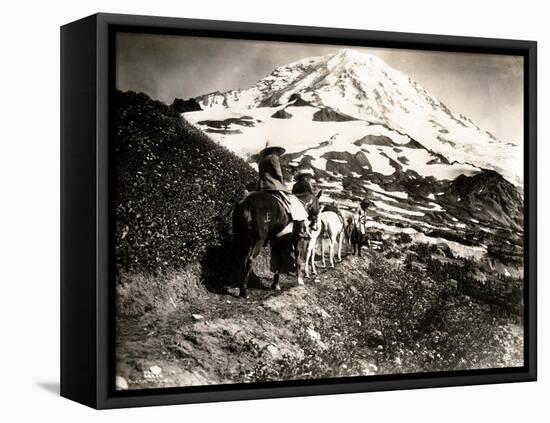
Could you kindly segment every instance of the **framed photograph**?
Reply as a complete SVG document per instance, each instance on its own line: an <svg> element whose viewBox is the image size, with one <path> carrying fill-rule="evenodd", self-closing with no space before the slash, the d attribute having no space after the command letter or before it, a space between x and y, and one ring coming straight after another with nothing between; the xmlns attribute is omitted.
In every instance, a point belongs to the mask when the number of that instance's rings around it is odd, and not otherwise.
<svg viewBox="0 0 550 423"><path fill-rule="evenodd" d="M61 328L61 395L96 408L107 408L525 381L536 381L536 42L122 15L97 14L61 27L61 217L62 221Z"/></svg>

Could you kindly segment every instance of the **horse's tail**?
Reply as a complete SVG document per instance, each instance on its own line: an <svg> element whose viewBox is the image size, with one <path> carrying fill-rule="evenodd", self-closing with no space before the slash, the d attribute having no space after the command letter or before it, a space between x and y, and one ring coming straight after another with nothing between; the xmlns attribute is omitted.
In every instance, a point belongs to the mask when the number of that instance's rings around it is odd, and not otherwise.
<svg viewBox="0 0 550 423"><path fill-rule="evenodd" d="M245 201L236 204L233 211L233 238L236 243L235 247L239 247L240 242L246 244L248 240L251 236L252 226L252 215L249 202Z"/></svg>
<svg viewBox="0 0 550 423"><path fill-rule="evenodd" d="M235 257L229 278L234 285L239 285L242 283L244 276L244 261L250 246L250 227L249 223L251 220L250 206L245 203L247 202L236 202L233 209L232 222L232 250L235 255Z"/></svg>

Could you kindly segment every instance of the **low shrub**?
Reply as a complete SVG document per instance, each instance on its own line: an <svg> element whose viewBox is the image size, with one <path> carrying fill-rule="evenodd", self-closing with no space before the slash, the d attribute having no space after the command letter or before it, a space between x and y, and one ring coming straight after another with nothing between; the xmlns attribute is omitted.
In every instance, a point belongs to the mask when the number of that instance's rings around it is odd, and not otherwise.
<svg viewBox="0 0 550 423"><path fill-rule="evenodd" d="M400 232L395 238L395 242L399 244L407 244L412 242L412 238L410 234L404 232Z"/></svg>
<svg viewBox="0 0 550 423"><path fill-rule="evenodd" d="M438 283L418 271L398 267L378 255L371 255L359 273L348 274L345 283L321 292L319 300L331 317L318 321L315 328L326 347L322 348L303 335L298 342L304 352L303 357L284 357L274 362L263 363L247 374L244 381L286 380L376 374L387 374L521 366L523 361L521 339L512 335L511 324L516 323L516 317L497 306L476 302L465 296L458 294L446 284Z"/></svg>

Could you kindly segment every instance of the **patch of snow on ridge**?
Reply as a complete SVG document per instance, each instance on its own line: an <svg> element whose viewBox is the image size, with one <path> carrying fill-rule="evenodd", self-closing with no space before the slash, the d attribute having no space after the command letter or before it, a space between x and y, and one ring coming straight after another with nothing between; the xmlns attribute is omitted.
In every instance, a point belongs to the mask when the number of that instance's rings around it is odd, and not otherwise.
<svg viewBox="0 0 550 423"><path fill-rule="evenodd" d="M429 205L430 207L421 206L417 206L419 209L428 211L433 212L445 212L446 210L442 208L439 204L432 202L430 202Z"/></svg>
<svg viewBox="0 0 550 423"><path fill-rule="evenodd" d="M429 164L435 157L424 149L417 149L401 147L402 152L397 152L391 147L387 147L383 146L378 148L385 154L401 166L403 171L412 170L425 177L432 176L440 180L453 180L460 175L470 176L480 171L479 168L466 164L457 163L452 165L442 164ZM405 157L406 161L400 160L401 157Z"/></svg>
<svg viewBox="0 0 550 423"><path fill-rule="evenodd" d="M390 232L399 233L415 234L419 232L414 229L415 228L403 228L395 226L387 225L383 223L377 222L371 220L367 220L366 225L368 227L372 227L386 231Z"/></svg>
<svg viewBox="0 0 550 423"><path fill-rule="evenodd" d="M445 244L449 246L455 255L459 257L470 258L470 257L475 258L479 260L483 258L487 252L487 248L484 246L467 246L454 241L451 241L443 238L435 237L430 237L420 232L413 235L413 239L418 242L424 243L435 244Z"/></svg>
<svg viewBox="0 0 550 423"><path fill-rule="evenodd" d="M367 182L363 184L364 187L372 191L373 191L391 196L397 197L403 199L408 199L408 194L404 192L400 191L387 191L385 190L377 184L369 182Z"/></svg>
<svg viewBox="0 0 550 423"><path fill-rule="evenodd" d="M425 216L425 213L416 211L409 210L398 207L393 206L386 203L382 201L374 200L374 204L375 204L377 208L384 209L392 212L409 215L414 216Z"/></svg>
<svg viewBox="0 0 550 423"><path fill-rule="evenodd" d="M392 175L395 171L395 168L391 166L390 162L388 158L383 156L377 151L373 152L375 153L366 154L372 167L372 171L386 176ZM367 165L362 167L366 169L370 169Z"/></svg>
<svg viewBox="0 0 550 423"><path fill-rule="evenodd" d="M425 229L430 230L436 229L437 230L444 230L448 232L449 228L439 226L435 226L420 220L414 220L397 214L385 212L386 211L377 210L376 213L380 215L394 220L398 220L402 222L405 222L420 226Z"/></svg>
<svg viewBox="0 0 550 423"><path fill-rule="evenodd" d="M317 158L316 158L312 161L312 165L316 168L322 170L326 170L326 166L327 160L323 158L319 157Z"/></svg>

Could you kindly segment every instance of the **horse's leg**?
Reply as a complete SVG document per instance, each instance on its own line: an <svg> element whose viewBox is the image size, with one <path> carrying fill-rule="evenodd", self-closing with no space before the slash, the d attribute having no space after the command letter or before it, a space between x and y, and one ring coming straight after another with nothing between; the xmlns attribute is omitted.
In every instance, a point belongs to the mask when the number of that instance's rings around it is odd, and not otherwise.
<svg viewBox="0 0 550 423"><path fill-rule="evenodd" d="M302 239L296 240L294 245L295 261L296 268L297 282L298 286L304 285L302 274L303 266L304 265L303 260L303 256L306 251L307 245L306 241Z"/></svg>
<svg viewBox="0 0 550 423"><path fill-rule="evenodd" d="M298 286L304 285L304 281L302 275L303 263L300 251L297 248L296 253L296 266L297 282Z"/></svg>
<svg viewBox="0 0 550 423"><path fill-rule="evenodd" d="M324 239L321 235L320 241L321 243L321 249L322 267L325 268L326 268L325 257L325 246Z"/></svg>
<svg viewBox="0 0 550 423"><path fill-rule="evenodd" d="M276 291L280 291L281 289L279 282L280 276L278 268L274 273L273 282L271 288Z"/></svg>
<svg viewBox="0 0 550 423"><path fill-rule="evenodd" d="M309 278L310 277L309 270L309 264L311 253L311 244L312 240L311 239L309 244L308 244L306 256L305 265L305 276ZM312 267L313 269L313 266Z"/></svg>
<svg viewBox="0 0 550 423"><path fill-rule="evenodd" d="M343 232L343 227L342 230L339 234L338 243L338 261L341 262L342 260L342 251L343 237L344 233Z"/></svg>
<svg viewBox="0 0 550 423"><path fill-rule="evenodd" d="M330 234L329 242L329 259L331 268L333 268L335 267L334 262L334 248L336 241L335 236L334 238L333 234Z"/></svg>
<svg viewBox="0 0 550 423"><path fill-rule="evenodd" d="M241 285L240 296L246 298L248 297L248 281L252 267L253 260L257 257L260 252L263 246L263 241L257 241L254 245L249 248L245 255L244 262L244 268L243 277L241 281Z"/></svg>
<svg viewBox="0 0 550 423"><path fill-rule="evenodd" d="M315 262L316 247L318 238L318 236L313 239L312 241L311 261L312 271L313 275L317 275L316 267Z"/></svg>
<svg viewBox="0 0 550 423"><path fill-rule="evenodd" d="M252 254L253 248L249 247L247 251L245 251L241 258L240 263L243 269L241 274L240 283L240 290L239 295L244 298L248 298L248 290L247 290L249 274L250 274L252 261Z"/></svg>
<svg viewBox="0 0 550 423"><path fill-rule="evenodd" d="M351 244L347 226L345 229L344 236L344 242L346 247L345 250L346 254L349 254L350 252L350 248Z"/></svg>
<svg viewBox="0 0 550 423"><path fill-rule="evenodd" d="M312 273L313 275L317 275L315 260L316 256L317 247L317 243L319 239L319 233L315 234L311 239L309 244L310 250L309 249L310 255Z"/></svg>
<svg viewBox="0 0 550 423"><path fill-rule="evenodd" d="M274 271L273 280L271 288L276 291L280 291L281 289L279 282L280 276L279 270L282 260L281 253L281 246L277 244L272 242L271 246L272 246L271 250L272 260L272 266Z"/></svg>
<svg viewBox="0 0 550 423"><path fill-rule="evenodd" d="M279 270L280 265L281 261L280 254L278 251L273 251L273 247L272 250L272 256L274 272L272 286L271 284L271 289L272 289L276 291L280 291L281 289L279 282L280 277Z"/></svg>

